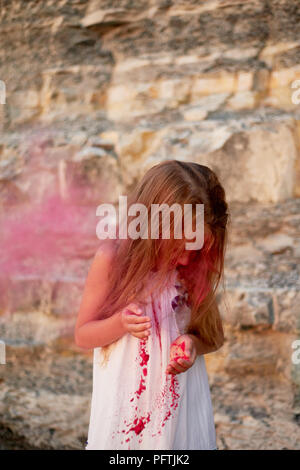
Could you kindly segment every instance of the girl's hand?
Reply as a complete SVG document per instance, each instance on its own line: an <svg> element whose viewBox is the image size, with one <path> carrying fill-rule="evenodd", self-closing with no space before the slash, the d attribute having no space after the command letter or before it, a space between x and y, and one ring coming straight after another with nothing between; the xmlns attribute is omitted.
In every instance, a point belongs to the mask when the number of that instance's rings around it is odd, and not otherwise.
<svg viewBox="0 0 300 470"><path fill-rule="evenodd" d="M184 372L190 368L194 364L197 354L196 346L192 337L187 334L183 334L175 339L172 344L170 350L170 361L167 367L166 372L168 374L176 374Z"/></svg>
<svg viewBox="0 0 300 470"><path fill-rule="evenodd" d="M132 303L127 306L121 311L121 319L123 326L127 332L136 337L140 339L147 338L150 334L151 322L150 318L146 316L142 316L143 311L137 304Z"/></svg>

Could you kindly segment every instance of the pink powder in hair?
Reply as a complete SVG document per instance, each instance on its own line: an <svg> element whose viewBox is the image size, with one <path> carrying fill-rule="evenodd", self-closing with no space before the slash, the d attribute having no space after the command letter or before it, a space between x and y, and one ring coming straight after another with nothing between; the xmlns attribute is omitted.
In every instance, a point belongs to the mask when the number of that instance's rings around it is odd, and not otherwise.
<svg viewBox="0 0 300 470"><path fill-rule="evenodd" d="M161 335L160 331L160 327L156 310L154 306L154 302L152 300L152 307L154 319L156 332L157 335L159 340L160 348L161 354L162 352Z"/></svg>

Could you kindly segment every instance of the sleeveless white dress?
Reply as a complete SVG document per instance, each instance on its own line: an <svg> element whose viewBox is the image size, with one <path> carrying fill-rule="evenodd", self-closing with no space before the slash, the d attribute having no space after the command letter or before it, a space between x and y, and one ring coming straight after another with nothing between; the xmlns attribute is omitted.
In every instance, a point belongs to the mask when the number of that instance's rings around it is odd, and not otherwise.
<svg viewBox="0 0 300 470"><path fill-rule="evenodd" d="M185 372L174 375L165 373L168 364L171 343L180 335L184 333L183 329L190 316L190 309L185 301L187 296L178 278L178 273L175 268L170 274L166 287L158 294L149 294L144 314L152 318L151 335L146 339L139 339L128 333L112 344L107 363L103 362L101 347L94 349L93 372L93 387L90 420L86 450L217 450L216 437L211 398L204 356L198 355L193 365Z"/></svg>

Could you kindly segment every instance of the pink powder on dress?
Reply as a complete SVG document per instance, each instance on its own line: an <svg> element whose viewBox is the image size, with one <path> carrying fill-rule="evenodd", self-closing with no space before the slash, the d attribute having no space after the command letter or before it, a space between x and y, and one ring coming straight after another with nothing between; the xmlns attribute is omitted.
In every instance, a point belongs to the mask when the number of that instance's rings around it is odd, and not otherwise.
<svg viewBox="0 0 300 470"><path fill-rule="evenodd" d="M141 394L145 389L145 381L144 376L148 375L147 374L147 365L149 358L149 354L146 353L145 348L145 340L141 340L139 345L140 357L140 365L142 368L142 373L140 378L140 382L139 389L135 392L138 398L139 398Z"/></svg>
<svg viewBox="0 0 300 470"><path fill-rule="evenodd" d="M161 421L161 425L157 431L157 433L152 434L153 438L156 434L161 434L162 429L178 406L180 396L178 392L179 385L178 378L172 374L168 374L163 389L160 393L155 402L157 408L162 410L166 407L166 402L171 401ZM125 435L132 434L124 441L129 444L133 436L136 435L140 436L139 442L142 442L142 433L146 426L151 421L151 410L142 417L138 411L138 406L135 406L134 419L130 422L124 421L125 428L120 431ZM139 386L130 401L133 402L135 398L138 400L146 389L145 378L148 372L147 366L149 361L149 355L146 351L147 338L139 341L139 364L141 368L141 372ZM161 355L162 357L162 348L160 326L156 309L152 300L152 308L154 321L155 331L159 341ZM184 341L177 346L180 350L174 359L180 358L189 359L185 353L185 343ZM128 444L128 450L130 450L130 446Z"/></svg>
<svg viewBox="0 0 300 470"><path fill-rule="evenodd" d="M156 310L154 306L154 302L152 300L152 307L154 318L156 333L158 337L160 346L160 350L162 354L162 347L161 340L160 327L158 319Z"/></svg>
<svg viewBox="0 0 300 470"><path fill-rule="evenodd" d="M133 424L135 425L129 429L126 433L127 435L130 431L134 431L136 435L139 435L143 430L147 422L148 423L150 420L150 413L147 413L149 414L145 417L137 418L136 417Z"/></svg>
<svg viewBox="0 0 300 470"><path fill-rule="evenodd" d="M142 339L139 343L139 364L141 368L141 373L139 387L135 392L135 396L139 399L141 395L144 391L146 389L144 376L147 376L147 367L149 359L149 355L146 351L146 339ZM124 419L124 423L128 429L123 429L121 432L127 435L130 431L138 435L142 432L146 425L150 420L151 412L148 412L146 416L138 417L138 405L135 408L135 414L133 422L126 423ZM129 443L132 437L132 435L124 441L127 443ZM134 402L134 397L130 398L130 402Z"/></svg>

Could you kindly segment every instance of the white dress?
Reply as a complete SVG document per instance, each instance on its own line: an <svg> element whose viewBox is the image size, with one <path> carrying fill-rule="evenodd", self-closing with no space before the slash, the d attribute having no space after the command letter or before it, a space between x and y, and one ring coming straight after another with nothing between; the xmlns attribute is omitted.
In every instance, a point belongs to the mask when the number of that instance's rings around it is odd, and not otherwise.
<svg viewBox="0 0 300 470"><path fill-rule="evenodd" d="M165 373L169 360L170 344L183 332L183 328L190 315L190 309L183 300L187 297L182 295L183 289L179 282L177 270L171 272L165 289L159 294L148 296L145 314L152 319L151 335L146 339L139 339L128 333L113 344L106 365L103 361L101 347L94 349L93 376L93 386L90 421L86 450L217 450L216 437L211 398L204 356L198 355L193 365L185 372L174 375Z"/></svg>

